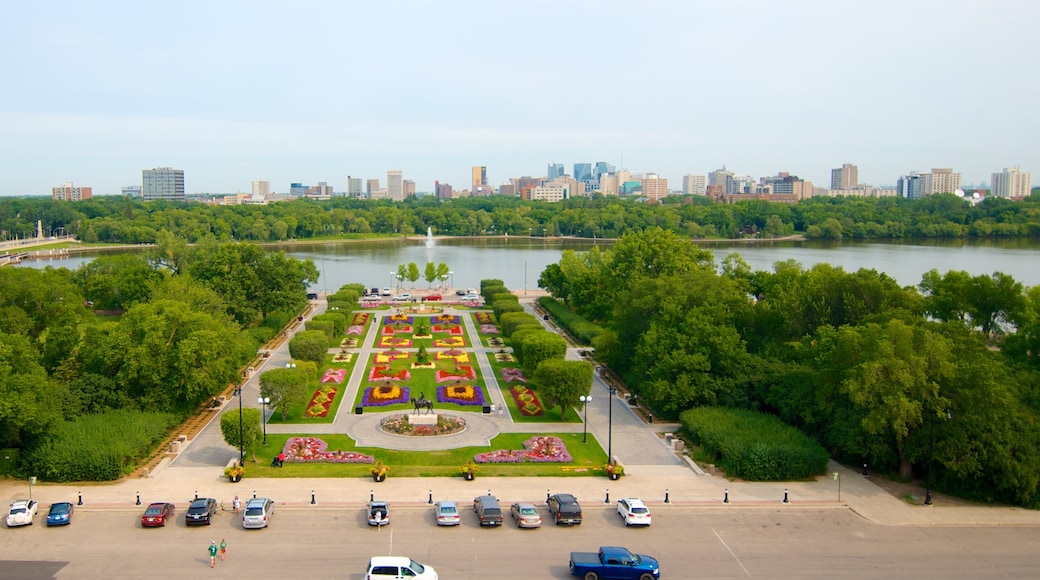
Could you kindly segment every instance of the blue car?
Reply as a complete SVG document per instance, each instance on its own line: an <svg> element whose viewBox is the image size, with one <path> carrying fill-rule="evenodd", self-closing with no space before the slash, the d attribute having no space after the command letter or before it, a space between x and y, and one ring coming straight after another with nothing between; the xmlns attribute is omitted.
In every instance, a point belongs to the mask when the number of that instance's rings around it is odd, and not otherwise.
<svg viewBox="0 0 1040 580"><path fill-rule="evenodd" d="M46 523L48 527L52 526L67 525L71 523L71 518L73 513L74 507L71 502L58 502L51 505L47 516Z"/></svg>

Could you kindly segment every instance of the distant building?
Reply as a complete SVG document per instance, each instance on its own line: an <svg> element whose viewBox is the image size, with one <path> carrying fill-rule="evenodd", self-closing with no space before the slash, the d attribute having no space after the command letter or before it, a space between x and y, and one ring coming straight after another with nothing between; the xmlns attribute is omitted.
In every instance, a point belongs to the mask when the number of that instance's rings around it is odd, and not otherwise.
<svg viewBox="0 0 1040 580"><path fill-rule="evenodd" d="M71 181L62 186L52 187L52 200L61 201L79 201L92 198L92 187L75 187Z"/></svg>
<svg viewBox="0 0 1040 580"><path fill-rule="evenodd" d="M562 184L554 185L547 184L530 188L529 200L539 200L549 202L558 202L570 197L567 186Z"/></svg>
<svg viewBox="0 0 1040 580"><path fill-rule="evenodd" d="M366 195L369 197L373 197L374 194L380 190L380 181L377 179L367 179L366 182Z"/></svg>
<svg viewBox="0 0 1040 580"><path fill-rule="evenodd" d="M597 161L593 170L593 177L597 182L601 179L603 175L607 174L614 173L616 170L615 166L607 162L599 161L598 163Z"/></svg>
<svg viewBox="0 0 1040 580"><path fill-rule="evenodd" d="M565 173L564 165L560 163L552 163L548 165L548 180L551 181L561 176Z"/></svg>
<svg viewBox="0 0 1040 580"><path fill-rule="evenodd" d="M453 198L453 189L451 185L447 183L440 183L439 181L435 181L434 191L436 198L440 200L451 199Z"/></svg>
<svg viewBox="0 0 1040 580"><path fill-rule="evenodd" d="M898 189L888 189L876 188L870 185L862 184L858 184L854 189L814 189L812 197L893 197L898 195Z"/></svg>
<svg viewBox="0 0 1040 580"><path fill-rule="evenodd" d="M642 191L642 195L648 199L653 200L660 200L668 196L670 192L668 188L668 179L659 177L656 173L647 173L641 181Z"/></svg>
<svg viewBox="0 0 1040 580"><path fill-rule="evenodd" d="M923 172L911 172L908 175L902 176L897 180L897 192L900 197L913 200L920 199L930 193L930 179L931 175Z"/></svg>
<svg viewBox="0 0 1040 580"><path fill-rule="evenodd" d="M328 200L332 198L333 194L333 187L322 181L315 186L306 188L305 197L316 200Z"/></svg>
<svg viewBox="0 0 1040 580"><path fill-rule="evenodd" d="M265 180L260 181L251 181L251 195L255 197L264 198L268 197L270 194L270 182Z"/></svg>
<svg viewBox="0 0 1040 580"><path fill-rule="evenodd" d="M931 174L929 194L948 193L953 193L961 189L961 174L953 172L951 168L933 168Z"/></svg>
<svg viewBox="0 0 1040 580"><path fill-rule="evenodd" d="M404 180L402 190L403 188L403 193L406 198L410 196L416 196L416 188L414 180Z"/></svg>
<svg viewBox="0 0 1040 580"><path fill-rule="evenodd" d="M599 190L603 195L610 196L617 196L619 193L618 175L615 171L610 173L604 174L599 177Z"/></svg>
<svg viewBox="0 0 1040 580"><path fill-rule="evenodd" d="M512 197L516 196L514 184L510 183L503 183L499 188L499 194L505 196Z"/></svg>
<svg viewBox="0 0 1040 580"><path fill-rule="evenodd" d="M123 196L128 197L142 197L142 187L139 185L133 185L131 186L125 186L121 188L121 192Z"/></svg>
<svg viewBox="0 0 1040 580"><path fill-rule="evenodd" d="M1002 198L1019 199L1031 195L1031 174L1028 172L1022 172L1018 166L1008 168L1004 168L1002 173L993 173L991 176L991 195Z"/></svg>
<svg viewBox="0 0 1040 580"><path fill-rule="evenodd" d="M362 182L361 178L354 178L348 175L347 182L347 196L353 198L357 198L361 196L362 188Z"/></svg>
<svg viewBox="0 0 1040 580"><path fill-rule="evenodd" d="M831 169L831 179L830 190L845 190L854 189L858 184L858 166L846 163L840 168Z"/></svg>
<svg viewBox="0 0 1040 580"><path fill-rule="evenodd" d="M290 190L289 194L293 197L302 197L306 196L309 186L301 183L290 183Z"/></svg>
<svg viewBox="0 0 1040 580"><path fill-rule="evenodd" d="M705 195L707 183L705 175L698 175L688 174L683 177L682 191L686 195Z"/></svg>
<svg viewBox="0 0 1040 580"><path fill-rule="evenodd" d="M167 167L160 167L149 170L142 170L142 195L145 201L166 200L185 201L184 171Z"/></svg>
<svg viewBox="0 0 1040 580"><path fill-rule="evenodd" d="M574 169L572 177L578 181L584 181L592 179L592 165L589 163L575 163L573 166Z"/></svg>
<svg viewBox="0 0 1040 580"><path fill-rule="evenodd" d="M395 201L401 201L404 199L403 180L403 172L400 170L389 170L387 173L387 194L389 198Z"/></svg>
<svg viewBox="0 0 1040 580"><path fill-rule="evenodd" d="M487 186L487 174L485 166L472 166L471 171L471 179L472 191L476 192Z"/></svg>

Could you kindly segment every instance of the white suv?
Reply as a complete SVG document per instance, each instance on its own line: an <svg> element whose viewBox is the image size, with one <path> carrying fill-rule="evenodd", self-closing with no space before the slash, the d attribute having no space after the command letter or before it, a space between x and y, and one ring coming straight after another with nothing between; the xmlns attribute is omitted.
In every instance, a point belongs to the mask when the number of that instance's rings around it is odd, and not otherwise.
<svg viewBox="0 0 1040 580"><path fill-rule="evenodd" d="M274 505L273 500L266 498L255 498L248 501L243 512L242 521L243 528L267 528L273 511Z"/></svg>
<svg viewBox="0 0 1040 580"><path fill-rule="evenodd" d="M637 525L642 525L647 526L651 525L651 516L650 511L643 501L638 498L624 498L617 501L617 510L619 514L623 519L626 526Z"/></svg>
<svg viewBox="0 0 1040 580"><path fill-rule="evenodd" d="M381 580L407 578L413 578L417 580L438 580L438 575L432 567L420 564L406 557L391 557L372 557L365 576L365 580Z"/></svg>

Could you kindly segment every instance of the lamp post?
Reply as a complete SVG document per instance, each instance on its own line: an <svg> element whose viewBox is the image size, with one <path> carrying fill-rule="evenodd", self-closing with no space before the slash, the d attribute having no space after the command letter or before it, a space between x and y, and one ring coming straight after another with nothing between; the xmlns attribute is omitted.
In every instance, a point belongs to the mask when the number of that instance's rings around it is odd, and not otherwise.
<svg viewBox="0 0 1040 580"><path fill-rule="evenodd" d="M528 267L528 260L526 257L524 260L525 269L524 267L524 294L526 297L527 293L527 285L528 277L527 279Z"/></svg>
<svg viewBox="0 0 1040 580"><path fill-rule="evenodd" d="M266 408L270 403L270 397L258 397L258 403L262 405L263 412L262 416L263 434L263 444L266 445Z"/></svg>
<svg viewBox="0 0 1040 580"><path fill-rule="evenodd" d="M612 461L612 412L613 400L617 392L617 388L612 385L608 387L609 391L608 410L608 462Z"/></svg>
<svg viewBox="0 0 1040 580"><path fill-rule="evenodd" d="M454 273L453 271L449 271L448 273L451 278L451 286L453 289L454 285L454 278L453 280Z"/></svg>
<svg viewBox="0 0 1040 580"><path fill-rule="evenodd" d="M243 418L242 395L242 390L243 386L239 385L235 390L235 394L238 398L239 406L239 411L240 435L239 439L240 455L240 466L244 461L244 439Z"/></svg>
<svg viewBox="0 0 1040 580"><path fill-rule="evenodd" d="M391 290L393 287L394 279L396 276L396 272L391 270L390 275L390 284Z"/></svg>
<svg viewBox="0 0 1040 580"><path fill-rule="evenodd" d="M592 400L592 395L583 395L578 398L583 404L584 417L583 422L583 444L587 442L587 411L588 405Z"/></svg>

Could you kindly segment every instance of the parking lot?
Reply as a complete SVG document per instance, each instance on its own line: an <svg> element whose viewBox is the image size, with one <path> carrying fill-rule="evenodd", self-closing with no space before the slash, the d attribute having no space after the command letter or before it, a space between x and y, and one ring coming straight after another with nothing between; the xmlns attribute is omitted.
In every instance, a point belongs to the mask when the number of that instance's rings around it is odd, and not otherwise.
<svg viewBox="0 0 1040 580"><path fill-rule="evenodd" d="M200 575L258 578L360 578L370 555L405 555L435 567L442 578L568 578L567 561L570 551L594 551L601 545L619 545L660 558L663 578L832 578L836 576L856 578L1034 578L1040 560L1034 547L1040 539L1040 529L1031 527L929 528L883 526L867 522L845 509L655 507L653 525L648 528L625 528L612 505L586 505L583 525L518 529L508 516L502 528L479 528L470 501L459 501L463 523L457 527L436 527L432 506L391 507L391 524L378 530L368 526L364 507L278 507L267 530L242 530L240 518L228 513L216 516L212 526L185 527L182 509L167 528L145 529L139 523L141 510L95 508L78 511L69 527L46 528L40 519L31 527L0 530L5 562L0 562L0 578L91 578L130 577L182 578ZM223 539L228 541L228 560L209 571L208 544ZM547 520L544 505L539 506L543 519Z"/></svg>

